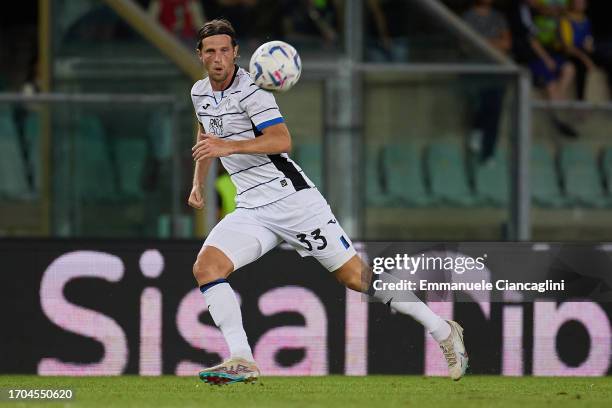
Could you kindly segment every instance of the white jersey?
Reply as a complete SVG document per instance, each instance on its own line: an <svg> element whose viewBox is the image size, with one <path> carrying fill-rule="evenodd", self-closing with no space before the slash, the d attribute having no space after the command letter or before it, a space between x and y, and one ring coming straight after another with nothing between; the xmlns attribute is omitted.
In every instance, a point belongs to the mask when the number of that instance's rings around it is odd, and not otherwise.
<svg viewBox="0 0 612 408"><path fill-rule="evenodd" d="M224 91L213 91L208 78L197 81L192 88L191 95L197 119L207 133L213 134L220 138L232 140L247 140L262 135L262 131L267 127L284 121L273 94L256 86L249 72L236 66L230 85ZM221 162L229 174L237 189L236 202L237 208L254 208L277 201L300 190L314 187L312 181L308 179L302 170L286 153L272 155L258 154L236 154L221 158Z"/></svg>

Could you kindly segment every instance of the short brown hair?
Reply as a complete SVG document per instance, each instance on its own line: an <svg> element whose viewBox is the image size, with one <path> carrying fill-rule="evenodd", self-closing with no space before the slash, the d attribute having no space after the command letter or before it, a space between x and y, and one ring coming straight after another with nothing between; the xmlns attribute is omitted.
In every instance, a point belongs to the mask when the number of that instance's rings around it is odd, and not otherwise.
<svg viewBox="0 0 612 408"><path fill-rule="evenodd" d="M228 20L224 19L215 19L205 23L200 29L198 33L198 38L197 49L201 51L202 45L202 40L207 37L224 34L231 36L232 47L237 45L236 38L236 33L232 25Z"/></svg>

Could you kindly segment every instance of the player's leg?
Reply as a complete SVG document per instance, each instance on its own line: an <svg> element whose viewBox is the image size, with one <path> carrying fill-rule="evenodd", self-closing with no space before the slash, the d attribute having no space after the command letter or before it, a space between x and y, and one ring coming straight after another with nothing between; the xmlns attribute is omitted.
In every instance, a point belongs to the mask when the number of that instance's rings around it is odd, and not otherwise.
<svg viewBox="0 0 612 408"><path fill-rule="evenodd" d="M371 284L373 276L371 269L361 259L358 255L355 255L337 269L332 272L334 276L340 283L349 288L369 295L392 308L398 312L412 316L412 317L424 326L436 341L440 342L448 337L451 330L447 322L436 314L413 293L409 291L402 291L400 300L397 292L380 290L376 291L373 289ZM383 273L379 277L388 282L401 281L394 276L387 273Z"/></svg>
<svg viewBox="0 0 612 408"><path fill-rule="evenodd" d="M210 245L205 245L199 253L193 268L194 276L203 295L212 319L222 332L227 343L232 357L239 357L253 362L253 358L246 334L243 328L240 307L234 292L226 278L233 272L234 266L231 260L219 249ZM258 245L256 240L251 240L253 245Z"/></svg>
<svg viewBox="0 0 612 408"><path fill-rule="evenodd" d="M199 253L193 268L194 276L203 295L210 314L213 320L222 333L230 351L230 358L218 365L204 370L199 373L200 378L207 383L220 385L229 383L254 380L259 376L259 372L255 364L245 331L243 327L240 307L235 295L229 283L226 279L234 270L234 264L221 250L213 246L205 245Z"/></svg>
<svg viewBox="0 0 612 408"><path fill-rule="evenodd" d="M411 291L402 291L399 300L396 291L374 290L372 284L373 274L371 268L360 259L359 255L354 255L340 267L331 272L340 283L353 290L368 294L397 312L411 316L425 327L432 337L438 342L449 367L449 374L454 380L458 380L464 375L468 362L468 358L463 339L463 330L459 324L453 321L446 321L436 314ZM388 282L400 282L399 278L384 272L376 278Z"/></svg>
<svg viewBox="0 0 612 408"><path fill-rule="evenodd" d="M272 211L263 215L264 222L269 217L269 227L279 234L282 238L293 246L303 256L313 256L327 269L332 272L338 281L351 289L371 294L377 299L387 304L391 298L381 292L369 293L371 275L371 270L358 256L350 240L336 219L323 196L315 189L301 191L276 203L270 205ZM450 332L450 327L446 322L434 313L422 302L415 295L410 292L410 302L402 302L392 301L390 306L402 313L411 315L426 327L436 339L441 340L447 338ZM397 279L389 274L388 279Z"/></svg>
<svg viewBox="0 0 612 408"><path fill-rule="evenodd" d="M328 204L316 189L301 191L270 206L270 211L266 211L261 218L272 229L295 248L303 256L313 256L327 269L332 272L338 281L350 288L370 295L401 313L410 315L422 324L440 344L447 359L452 378L458 379L463 373L467 365L467 356L463 347L461 328L454 322L447 322L437 315L413 293L408 291L402 294L401 299L395 299L392 293L371 290L372 271L358 256L351 241L334 216ZM383 279L390 281L400 281L394 276L386 273ZM458 344L453 349L457 352L446 351L449 344Z"/></svg>
<svg viewBox="0 0 612 408"><path fill-rule="evenodd" d="M279 243L279 238L271 231L260 225L248 215L248 209L227 215L210 233L197 257L193 270L194 276L205 299L211 317L222 333L230 351L230 358L217 366L204 370L200 374L201 379L212 384L223 384L255 380L259 375L243 326L240 306L227 278L233 271L257 259Z"/></svg>

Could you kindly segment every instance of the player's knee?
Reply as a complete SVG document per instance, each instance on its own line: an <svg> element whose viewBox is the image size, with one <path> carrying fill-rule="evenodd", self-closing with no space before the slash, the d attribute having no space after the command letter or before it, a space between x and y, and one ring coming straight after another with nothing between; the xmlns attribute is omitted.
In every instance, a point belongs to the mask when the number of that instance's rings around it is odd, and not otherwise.
<svg viewBox="0 0 612 408"><path fill-rule="evenodd" d="M194 277L200 286L207 283L218 279L227 277L228 273L219 265L213 262L205 262L201 259L197 259L193 266L193 273Z"/></svg>
<svg viewBox="0 0 612 408"><path fill-rule="evenodd" d="M205 278L207 271L204 265L200 260L196 260L196 261L193 266L193 273L194 277L198 283L204 278Z"/></svg>
<svg viewBox="0 0 612 408"><path fill-rule="evenodd" d="M234 269L232 261L220 250L214 247L209 246L205 246L202 251L198 255L196 261L193 266L193 274L199 286L222 278L226 278L231 274Z"/></svg>

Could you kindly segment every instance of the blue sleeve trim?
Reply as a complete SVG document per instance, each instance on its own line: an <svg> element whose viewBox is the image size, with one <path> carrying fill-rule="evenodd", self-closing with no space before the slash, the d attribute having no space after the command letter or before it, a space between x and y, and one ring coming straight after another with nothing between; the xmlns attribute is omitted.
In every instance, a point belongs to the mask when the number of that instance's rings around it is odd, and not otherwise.
<svg viewBox="0 0 612 408"><path fill-rule="evenodd" d="M273 125L284 122L284 118L283 117L279 117L274 119L273 119L263 122L256 126L257 130L261 131L266 128Z"/></svg>

